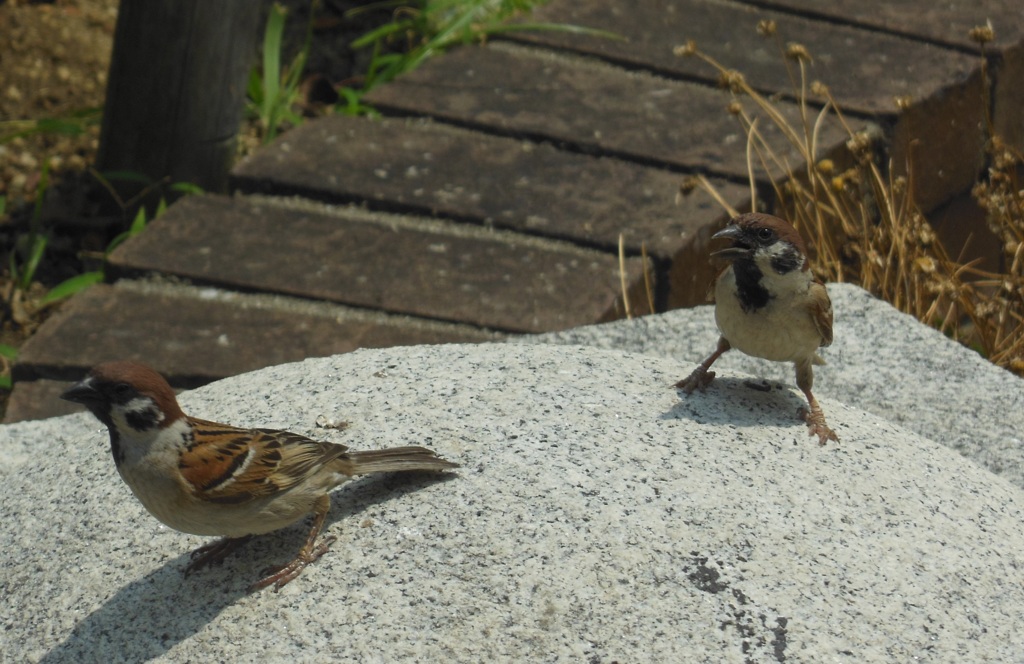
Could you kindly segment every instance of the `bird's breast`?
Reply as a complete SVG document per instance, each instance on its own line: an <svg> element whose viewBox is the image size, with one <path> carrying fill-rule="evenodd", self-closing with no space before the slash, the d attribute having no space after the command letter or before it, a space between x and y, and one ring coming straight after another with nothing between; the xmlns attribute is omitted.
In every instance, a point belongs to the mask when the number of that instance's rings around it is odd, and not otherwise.
<svg viewBox="0 0 1024 664"><path fill-rule="evenodd" d="M321 487L298 486L286 492L234 504L216 503L204 500L193 491L175 467L157 461L143 464L123 464L119 469L122 478L149 513L164 524L178 531L196 535L228 537L238 537L267 533L285 527L309 514L312 510L316 499L325 492Z"/></svg>
<svg viewBox="0 0 1024 664"><path fill-rule="evenodd" d="M739 296L734 272L730 269L723 273L716 286L715 318L719 330L732 346L749 355L775 361L791 361L796 362L813 358L822 341L808 307L801 302L808 297L806 288L802 292L791 283L780 292L770 292L771 296L763 306L755 308L745 307Z"/></svg>

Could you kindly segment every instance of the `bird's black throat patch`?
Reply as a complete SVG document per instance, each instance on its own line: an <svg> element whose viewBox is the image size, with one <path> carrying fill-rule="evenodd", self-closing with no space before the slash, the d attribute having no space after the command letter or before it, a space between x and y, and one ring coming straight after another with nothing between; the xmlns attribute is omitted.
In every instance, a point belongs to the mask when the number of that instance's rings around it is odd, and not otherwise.
<svg viewBox="0 0 1024 664"><path fill-rule="evenodd" d="M740 260L733 263L733 269L736 277L737 293L743 311L747 313L760 309L767 305L772 297L768 290L762 284L763 274L756 264L750 260Z"/></svg>

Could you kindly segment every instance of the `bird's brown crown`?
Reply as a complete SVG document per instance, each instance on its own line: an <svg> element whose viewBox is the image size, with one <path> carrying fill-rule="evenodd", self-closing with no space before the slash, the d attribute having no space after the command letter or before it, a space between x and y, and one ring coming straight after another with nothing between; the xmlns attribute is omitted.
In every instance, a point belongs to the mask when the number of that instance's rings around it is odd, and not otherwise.
<svg viewBox="0 0 1024 664"><path fill-rule="evenodd" d="M96 365L88 374L99 384L108 386L108 393L119 385L127 385L140 395L149 397L165 416L163 421L165 425L184 415L177 401L173 390L163 376L153 369L143 364L132 361L113 361Z"/></svg>
<svg viewBox="0 0 1024 664"><path fill-rule="evenodd" d="M750 233L756 233L758 229L769 229L774 232L777 238L782 241L788 242L798 249L801 254L808 255L806 244L801 236L794 226L784 219L764 213L745 213L734 218L731 223ZM805 263L803 269L809 269L809 264Z"/></svg>

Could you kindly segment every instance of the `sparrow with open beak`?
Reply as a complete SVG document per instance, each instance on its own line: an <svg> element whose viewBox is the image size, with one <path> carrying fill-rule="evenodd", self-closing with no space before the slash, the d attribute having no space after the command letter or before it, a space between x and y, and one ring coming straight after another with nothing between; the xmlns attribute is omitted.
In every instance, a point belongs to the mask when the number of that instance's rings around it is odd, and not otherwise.
<svg viewBox="0 0 1024 664"><path fill-rule="evenodd" d="M459 467L423 447L402 447L373 451L350 451L347 446L317 441L295 434L279 430L239 428L190 417L183 413L169 384L159 373L139 363L120 361L97 365L86 378L63 393L61 398L85 405L108 429L114 462L123 480L149 512L166 525L186 533L225 537L194 552L185 574L218 562L250 537L282 528L312 514L312 529L295 560L270 570L251 589L274 586L277 591L328 550L334 536L317 541L330 506L329 492L353 476L388 471L439 471Z"/></svg>
<svg viewBox="0 0 1024 664"><path fill-rule="evenodd" d="M711 253L712 257L730 260L731 264L718 278L715 288L715 319L721 335L716 350L687 377L674 385L688 394L697 389L704 389L716 375L709 368L726 351L734 347L749 355L779 362L795 362L797 384L807 398L809 409L801 409L811 435L817 435L822 446L827 440L840 441L837 435L826 423L824 413L812 393L813 375L812 364L825 364L817 350L833 342L833 313L830 299L824 286L811 275L804 242L793 226L783 219L766 214L748 213L734 218L729 226L713 235L711 239L730 239L732 246Z"/></svg>

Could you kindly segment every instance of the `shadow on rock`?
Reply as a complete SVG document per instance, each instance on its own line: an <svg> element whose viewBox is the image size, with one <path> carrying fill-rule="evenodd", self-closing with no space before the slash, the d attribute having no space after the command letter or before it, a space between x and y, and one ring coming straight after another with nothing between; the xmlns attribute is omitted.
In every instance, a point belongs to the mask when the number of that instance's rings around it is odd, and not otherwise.
<svg viewBox="0 0 1024 664"><path fill-rule="evenodd" d="M677 389L679 400L671 409L661 415L661 419L689 419L701 424L730 425L740 428L770 425L774 426L805 425L798 415L802 408L807 408L807 403L795 386L763 379L744 379L726 376L716 378L703 392L698 390L688 395Z"/></svg>
<svg viewBox="0 0 1024 664"><path fill-rule="evenodd" d="M46 654L41 662L142 661L162 655L200 630L226 608L249 593L248 589L266 567L288 561L302 546L310 524L304 521L285 529L255 538L214 568L201 570L184 579L183 570L190 558L190 553L183 553L139 579L128 583L102 605L80 621L65 639ZM323 532L345 538L344 527L338 532L329 532L336 521L350 520L368 508L439 482L457 478L455 473L406 472L375 475L359 478L332 492L332 507ZM256 592L271 605L277 596L272 590ZM291 583L304 583L302 576ZM343 526L354 527L354 521Z"/></svg>

